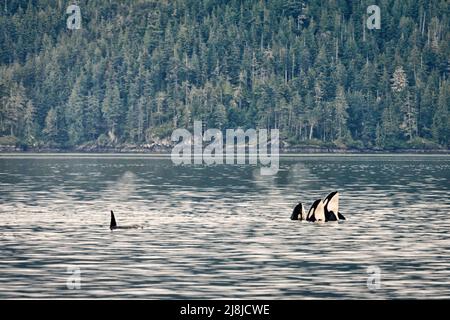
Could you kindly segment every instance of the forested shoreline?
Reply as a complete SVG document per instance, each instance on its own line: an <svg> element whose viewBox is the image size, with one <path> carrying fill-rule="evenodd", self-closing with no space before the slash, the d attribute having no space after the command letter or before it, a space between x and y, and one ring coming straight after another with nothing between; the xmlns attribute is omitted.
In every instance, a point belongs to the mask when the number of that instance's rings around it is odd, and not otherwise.
<svg viewBox="0 0 450 320"><path fill-rule="evenodd" d="M150 1L76 1L81 10L82 26L81 30L68 30L66 8L71 2L59 0L1 0L0 23L0 144L0 152L5 150L116 151L150 152L170 148L170 135L175 128L192 129L194 120L202 120L206 128L279 128L282 149L286 151L301 150L353 150L357 151L448 150L450 131L450 41L448 0L402 0L362 1L337 0L323 1L281 0L231 1L197 0ZM381 8L381 30L366 29L366 7L375 3Z"/></svg>

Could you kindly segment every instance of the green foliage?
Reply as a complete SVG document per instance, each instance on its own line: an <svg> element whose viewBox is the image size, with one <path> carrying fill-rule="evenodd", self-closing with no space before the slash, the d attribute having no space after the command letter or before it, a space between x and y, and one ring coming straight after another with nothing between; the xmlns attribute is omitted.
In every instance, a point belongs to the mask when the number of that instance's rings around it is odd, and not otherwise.
<svg viewBox="0 0 450 320"><path fill-rule="evenodd" d="M174 128L192 128L193 120L202 120L207 127L224 128L278 128L283 141L292 146L313 146L387 149L449 147L450 59L448 1L380 0L382 22L380 30L363 29L368 2L362 1L266 0L262 1L213 0L133 1L78 1L82 17L82 30L66 30L67 2L50 0L6 0L0 11L0 137L7 142L12 137L29 146L75 147L88 143L109 146L121 143L142 144L169 137Z"/></svg>
<svg viewBox="0 0 450 320"><path fill-rule="evenodd" d="M408 148L415 149L419 149L424 150L433 149L435 150L440 148L439 144L438 144L435 142L427 139L416 137L409 141L408 144Z"/></svg>

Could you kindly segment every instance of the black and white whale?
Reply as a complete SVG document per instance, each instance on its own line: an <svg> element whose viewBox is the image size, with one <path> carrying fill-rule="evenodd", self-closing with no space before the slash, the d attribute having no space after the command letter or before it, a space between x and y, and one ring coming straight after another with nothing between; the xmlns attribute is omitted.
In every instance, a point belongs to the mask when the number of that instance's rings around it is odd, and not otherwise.
<svg viewBox="0 0 450 320"><path fill-rule="evenodd" d="M331 221L346 220L346 219L339 211L339 192L335 191L331 193L323 200L324 204L325 213L326 221Z"/></svg>
<svg viewBox="0 0 450 320"><path fill-rule="evenodd" d="M138 225L120 226L118 226L113 212L111 209L111 215L110 228L111 230L120 229L136 229L143 228L142 226Z"/></svg>
<svg viewBox="0 0 450 320"><path fill-rule="evenodd" d="M297 204L293 211L291 216L291 220L304 220L312 222L326 222L331 221L346 220L344 216L339 212L339 193L336 191L329 194L323 201L319 199L315 201L306 215L302 203Z"/></svg>
<svg viewBox="0 0 450 320"><path fill-rule="evenodd" d="M298 203L294 209L290 218L292 220L298 220L303 221L301 220L306 220L306 215L303 206L302 202Z"/></svg>
<svg viewBox="0 0 450 320"><path fill-rule="evenodd" d="M317 199L313 204L308 212L308 214L306 218L307 221L314 222L326 222L325 216L324 205L323 201L321 199Z"/></svg>

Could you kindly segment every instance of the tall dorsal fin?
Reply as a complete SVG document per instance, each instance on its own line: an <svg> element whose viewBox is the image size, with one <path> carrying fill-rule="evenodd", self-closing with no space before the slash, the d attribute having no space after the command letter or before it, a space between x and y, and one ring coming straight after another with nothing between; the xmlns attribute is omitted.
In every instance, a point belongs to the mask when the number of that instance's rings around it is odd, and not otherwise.
<svg viewBox="0 0 450 320"><path fill-rule="evenodd" d="M113 229L117 227L117 225L113 211L111 209L111 216L110 229Z"/></svg>

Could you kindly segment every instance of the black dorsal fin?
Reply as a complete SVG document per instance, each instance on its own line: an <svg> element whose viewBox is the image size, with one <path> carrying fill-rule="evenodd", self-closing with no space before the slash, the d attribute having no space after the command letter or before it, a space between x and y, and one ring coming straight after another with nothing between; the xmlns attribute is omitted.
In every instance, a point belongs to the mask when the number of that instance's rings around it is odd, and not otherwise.
<svg viewBox="0 0 450 320"><path fill-rule="evenodd" d="M110 229L113 229L117 227L117 225L113 211L111 209L111 216Z"/></svg>

